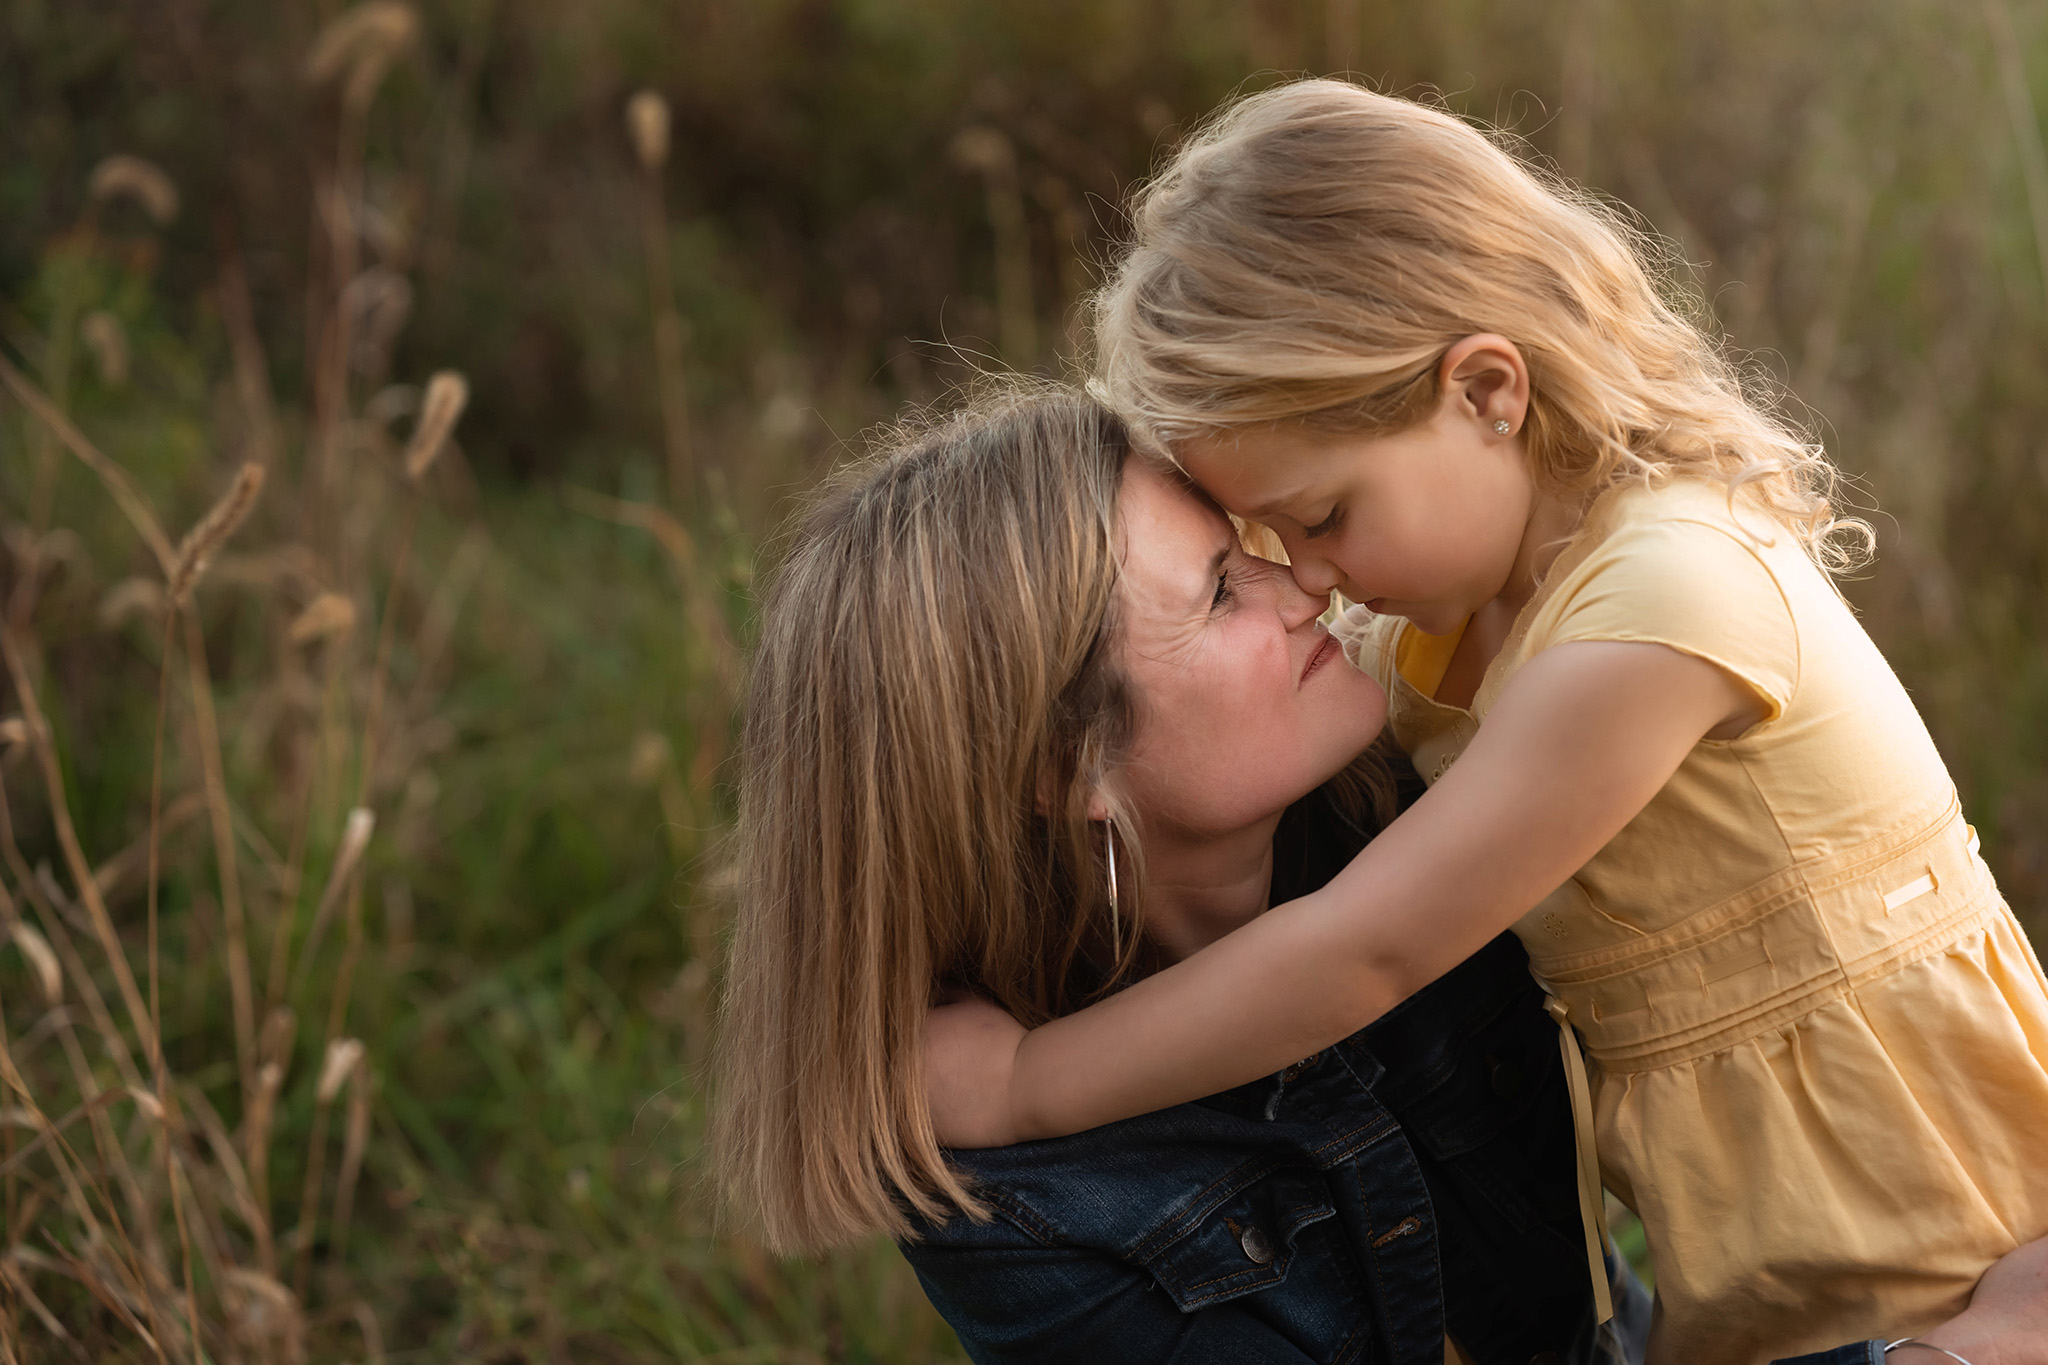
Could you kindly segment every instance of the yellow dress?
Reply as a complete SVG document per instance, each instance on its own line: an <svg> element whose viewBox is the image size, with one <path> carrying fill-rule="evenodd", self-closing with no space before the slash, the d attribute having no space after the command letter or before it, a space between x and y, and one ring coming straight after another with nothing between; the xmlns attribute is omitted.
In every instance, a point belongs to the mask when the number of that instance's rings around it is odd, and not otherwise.
<svg viewBox="0 0 2048 1365"><path fill-rule="evenodd" d="M1660 1311L1649 1357L1654 1365L1745 1365L1876 1335L1921 1332L1963 1308L1981 1271L2019 1243L2048 1233L2048 979L1980 857L1948 774L1906 692L1842 600L1790 535L1715 483L1678 480L1607 495L1553 567L1486 674L1469 713L1432 700L1457 642L1353 607L1336 628L1355 662L1388 688L1393 732L1429 782L1457 759L1514 670L1543 649L1578 639L1658 642L1718 664L1765 702L1768 717L1736 740L1700 742L1660 794L1596 856L1516 925L1536 973L1576 1027L1587 1062L1601 1180L1643 1218L1654 1260Z"/></svg>

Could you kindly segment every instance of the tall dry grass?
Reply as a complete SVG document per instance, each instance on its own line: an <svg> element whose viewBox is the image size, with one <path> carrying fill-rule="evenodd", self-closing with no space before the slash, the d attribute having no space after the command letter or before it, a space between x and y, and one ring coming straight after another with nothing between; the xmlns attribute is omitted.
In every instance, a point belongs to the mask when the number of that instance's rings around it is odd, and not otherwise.
<svg viewBox="0 0 2048 1365"><path fill-rule="evenodd" d="M459 374L433 376L405 456L355 414L346 363L358 287L352 211L326 204L334 278L303 479L322 491L299 516L258 518L267 542L236 563L241 585L280 627L267 695L241 700L270 718L269 743L284 754L276 790L291 835L280 858L247 794L230 790L204 619L209 574L280 479L266 402L244 384L246 444L253 454L175 546L135 477L82 433L51 394L2 358L0 379L41 431L31 517L10 526L11 578L0 639L14 708L0 796L0 913L8 937L35 967L39 999L6 1003L0 1046L8 1239L0 1351L26 1360L57 1344L84 1356L108 1349L73 1317L81 1291L156 1360L303 1359L315 1249L344 1254L367 1143L374 1078L349 1024L353 978L363 947L363 871L378 803L432 697L387 709L390 667L422 483L449 440L467 393ZM108 622L139 615L154 645L156 702L141 843L95 859L78 834L66 755L44 704L56 680L37 632L41 592L78 534L50 521L57 448L88 469L128 522L154 570L121 580L100 603ZM191 875L207 853L230 1007L228 1118L216 1103L220 1091L179 1072L164 1048L165 990L209 980L186 962L165 973L159 900L175 866ZM338 20L315 49L314 75L340 60L347 70L337 184L350 182L360 119L375 88L371 72L412 24L408 9L372 6L373 27ZM94 172L92 203L132 193L162 226L177 209L170 179L140 158L117 157ZM280 1098L291 1088L311 1092L313 1116L295 1197L273 1189ZM17 836L16 781L31 774L62 859L61 874L29 861ZM373 556L388 573L375 650L367 657L349 647ZM393 531L350 544L331 506L403 504ZM141 950L114 915L138 888L145 903ZM106 248L88 218L70 248L90 260ZM345 1107L329 1205L329 1115ZM375 1309L360 1299L349 1307L374 1342ZM320 949L337 919L345 939L338 961ZM246 333L236 343L262 374L260 343ZM252 845L269 874L244 885ZM69 380L60 360L44 365L58 394ZM325 697L310 707L311 672ZM193 838L202 815L210 841Z"/></svg>
<svg viewBox="0 0 2048 1365"><path fill-rule="evenodd" d="M962 4L597 0L579 6L211 3L204 6L13 6L0 19L0 889L0 1342L14 1359L955 1359L957 1350L887 1246L816 1264L775 1264L721 1234L698 1192L702 1057L721 923L714 855L752 574L785 498L862 426L990 361L1058 370L1075 356L1074 304L1114 233L1121 191L1226 92L1292 70L1347 70L1508 126L1569 173L1637 208L1692 266L1692 287L1734 345L1793 398L1882 510L1878 568L1850 591L1931 721L2006 891L2038 937L2048 917L2048 389L2048 238L2040 132L2048 23L2009 0L1879 0L1786 7L1741 0L1519 0ZM247 465L263 483L233 534L178 564Z"/></svg>

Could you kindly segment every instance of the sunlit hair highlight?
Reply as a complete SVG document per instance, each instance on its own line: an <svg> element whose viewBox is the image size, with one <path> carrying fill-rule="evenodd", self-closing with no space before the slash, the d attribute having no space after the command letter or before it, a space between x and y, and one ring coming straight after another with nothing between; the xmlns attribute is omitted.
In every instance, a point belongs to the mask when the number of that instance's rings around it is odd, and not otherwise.
<svg viewBox="0 0 2048 1365"><path fill-rule="evenodd" d="M1129 742L1132 699L1112 660L1115 507L1129 443L1121 423L1076 391L1018 380L993 383L949 416L918 418L884 435L875 454L838 475L808 511L762 604L762 632L746 702L736 844L740 899L723 1006L713 1145L728 1200L777 1251L810 1251L873 1233L907 1234L911 1211L930 1219L978 1206L937 1145L921 1082L921 1032L939 982L967 985L1031 1025L1081 1006L1142 961L1145 868L1128 812L1117 807L1119 914L1108 908L1104 823L1088 819L1089 797Z"/></svg>
<svg viewBox="0 0 2048 1365"><path fill-rule="evenodd" d="M1439 400L1438 366L1452 344L1473 333L1497 332L1517 343L1530 369L1532 394L1521 437L1540 483L1588 503L1621 484L1685 476L1718 478L1792 532L1824 569L1850 568L1869 550L1869 526L1838 514L1838 472L1692 316L1699 306L1668 268L1661 244L1611 207L1515 155L1451 113L1335 80L1304 80L1235 101L1199 129L1131 202L1132 242L1093 301L1097 394L1129 420L1138 439L1171 455L1181 442L1278 423L1373 434L1397 431L1428 417Z"/></svg>

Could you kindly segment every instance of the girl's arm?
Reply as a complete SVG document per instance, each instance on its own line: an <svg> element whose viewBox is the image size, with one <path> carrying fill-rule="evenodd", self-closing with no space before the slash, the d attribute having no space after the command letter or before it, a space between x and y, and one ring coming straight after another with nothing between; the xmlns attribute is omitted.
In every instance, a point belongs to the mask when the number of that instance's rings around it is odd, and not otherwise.
<svg viewBox="0 0 2048 1365"><path fill-rule="evenodd" d="M1347 1037L1473 953L1572 875L1651 800L1703 736L1742 727L1762 714L1755 695L1717 667L1659 644L1574 641L1544 651L1518 671L1456 765L1321 891L1280 906L1178 964L1092 1007L1026 1032L985 1003L935 1009L927 1031L928 1093L941 1142L963 1148L1062 1135L1198 1098L1261 1077Z"/></svg>

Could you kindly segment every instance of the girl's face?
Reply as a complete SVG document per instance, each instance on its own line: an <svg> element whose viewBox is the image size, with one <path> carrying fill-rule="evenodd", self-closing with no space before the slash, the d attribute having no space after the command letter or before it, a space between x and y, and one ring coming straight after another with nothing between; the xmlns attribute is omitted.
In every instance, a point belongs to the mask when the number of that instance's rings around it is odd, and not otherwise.
<svg viewBox="0 0 2048 1365"><path fill-rule="evenodd" d="M1443 399L1429 420L1388 436L1328 434L1286 424L1260 427L1189 442L1179 452L1186 471L1227 510L1275 529L1288 552L1294 576L1304 591L1323 595L1335 590L1375 611L1405 617L1430 634L1448 634L1509 587L1537 504L1536 488L1516 433L1526 412L1528 379L1519 352L1503 338L1476 335L1451 349L1442 366ZM1504 419L1508 434L1494 429Z"/></svg>
<svg viewBox="0 0 2048 1365"><path fill-rule="evenodd" d="M1119 503L1121 572L1117 627L1122 665L1137 699L1137 735L1115 782L1142 813L1148 830L1195 837L1240 831L1276 814L1342 769L1373 740L1385 719L1386 697L1375 681L1352 667L1319 619L1328 599L1303 591L1281 566L1244 552L1228 519L1202 495L1134 459L1127 466Z"/></svg>

